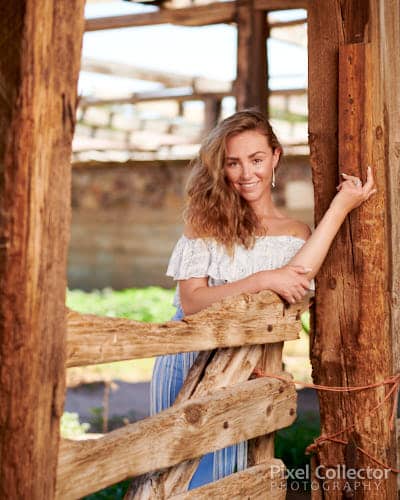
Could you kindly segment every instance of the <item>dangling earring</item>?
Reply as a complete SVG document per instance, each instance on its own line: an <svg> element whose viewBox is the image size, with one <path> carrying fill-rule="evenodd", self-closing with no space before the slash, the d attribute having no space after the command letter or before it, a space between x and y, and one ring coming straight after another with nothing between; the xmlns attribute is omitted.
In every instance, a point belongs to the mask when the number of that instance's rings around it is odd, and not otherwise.
<svg viewBox="0 0 400 500"><path fill-rule="evenodd" d="M275 168L273 168L272 181L272 188L276 187L275 186Z"/></svg>

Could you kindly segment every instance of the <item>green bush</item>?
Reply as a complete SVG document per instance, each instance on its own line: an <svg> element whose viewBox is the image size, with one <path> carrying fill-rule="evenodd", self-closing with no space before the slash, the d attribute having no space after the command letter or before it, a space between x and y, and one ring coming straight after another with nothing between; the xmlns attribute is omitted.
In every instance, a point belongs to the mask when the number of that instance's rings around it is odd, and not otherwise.
<svg viewBox="0 0 400 500"><path fill-rule="evenodd" d="M86 292L79 290L71 290L67 289L67 297L66 304L69 308L82 313L94 314L111 317L120 317L147 322L164 322L170 320L175 312L175 308L172 304L174 289L165 289L155 286L139 289L134 288L117 291L110 288L105 288L102 290L94 290L90 292Z"/></svg>
<svg viewBox="0 0 400 500"><path fill-rule="evenodd" d="M72 412L64 412L61 418L61 427L60 431L63 438L70 439L75 439L81 436L87 432L90 427L90 423L79 423L79 414Z"/></svg>

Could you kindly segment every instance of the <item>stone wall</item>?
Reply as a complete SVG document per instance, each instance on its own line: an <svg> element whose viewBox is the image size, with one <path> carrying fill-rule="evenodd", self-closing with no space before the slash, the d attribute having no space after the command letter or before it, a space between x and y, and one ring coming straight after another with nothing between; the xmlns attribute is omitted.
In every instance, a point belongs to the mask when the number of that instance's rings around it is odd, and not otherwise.
<svg viewBox="0 0 400 500"><path fill-rule="evenodd" d="M169 257L174 245L182 232L182 214L184 186L189 172L188 160L169 161L131 161L124 163L110 163L88 162L74 164L72 172L72 221L68 268L68 285L70 289L79 288L85 290L108 287L119 289L152 285L174 286L173 280L165 275ZM288 214L313 226L313 195L310 169L307 157L288 157L283 160L278 170L277 183L273 196L277 204Z"/></svg>

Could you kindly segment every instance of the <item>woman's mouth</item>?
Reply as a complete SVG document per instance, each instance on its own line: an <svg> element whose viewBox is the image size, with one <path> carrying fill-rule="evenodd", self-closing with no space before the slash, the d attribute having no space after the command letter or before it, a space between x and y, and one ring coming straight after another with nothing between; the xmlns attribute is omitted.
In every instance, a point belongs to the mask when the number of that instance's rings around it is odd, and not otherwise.
<svg viewBox="0 0 400 500"><path fill-rule="evenodd" d="M246 190L248 189L252 189L253 188L257 185L259 181L257 181L253 182L239 183L240 187Z"/></svg>

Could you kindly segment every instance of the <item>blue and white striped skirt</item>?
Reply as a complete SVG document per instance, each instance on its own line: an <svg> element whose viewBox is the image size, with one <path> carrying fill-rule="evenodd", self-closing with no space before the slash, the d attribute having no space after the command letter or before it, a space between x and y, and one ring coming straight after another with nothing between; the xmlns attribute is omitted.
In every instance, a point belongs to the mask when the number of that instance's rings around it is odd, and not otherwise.
<svg viewBox="0 0 400 500"><path fill-rule="evenodd" d="M150 388L150 415L153 415L171 406L175 400L191 367L199 353L197 352L180 353L160 356L156 357ZM203 456L189 484L189 490L217 480L234 472L243 470L247 468L247 456L248 442L244 441L237 444L207 454ZM182 309L179 306L172 320L180 321L184 316Z"/></svg>

